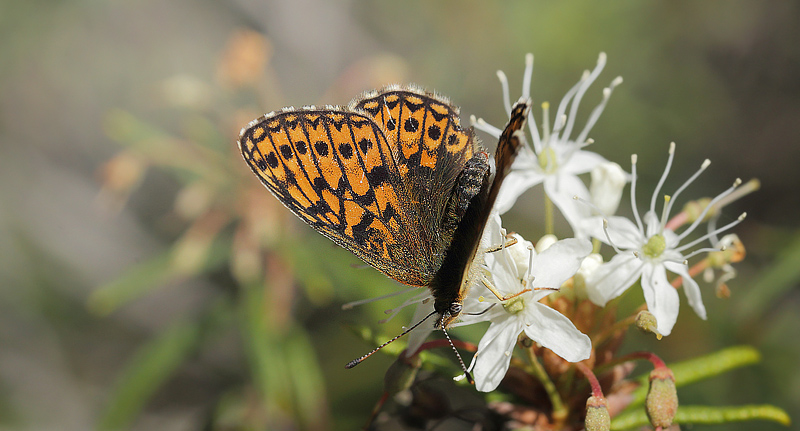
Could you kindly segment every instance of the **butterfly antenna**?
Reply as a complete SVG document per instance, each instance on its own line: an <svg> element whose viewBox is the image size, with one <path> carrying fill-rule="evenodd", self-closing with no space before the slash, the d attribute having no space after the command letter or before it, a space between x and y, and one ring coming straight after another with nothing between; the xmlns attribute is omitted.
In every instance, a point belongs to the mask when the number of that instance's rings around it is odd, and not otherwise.
<svg viewBox="0 0 800 431"><path fill-rule="evenodd" d="M469 383L474 385L474 381L471 375L467 369L463 360L456 347L455 347L444 326L444 314L440 322L440 326L445 335L459 362L467 380Z"/></svg>
<svg viewBox="0 0 800 431"><path fill-rule="evenodd" d="M393 338L386 342L382 344L367 354L361 357L348 362L345 366L346 369L350 369L354 367L384 347L402 337L416 328L436 313L435 309L434 311L412 326ZM463 361L462 366L463 368Z"/></svg>

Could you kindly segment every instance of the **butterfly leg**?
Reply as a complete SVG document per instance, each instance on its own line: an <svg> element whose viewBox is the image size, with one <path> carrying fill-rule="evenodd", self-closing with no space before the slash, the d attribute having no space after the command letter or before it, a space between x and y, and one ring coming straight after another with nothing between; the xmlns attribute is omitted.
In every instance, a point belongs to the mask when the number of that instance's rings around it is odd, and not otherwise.
<svg viewBox="0 0 800 431"><path fill-rule="evenodd" d="M530 288L526 288L516 293L508 295L504 295L496 289L496 288L486 277L481 277L481 280L485 287L491 291L500 301L506 301L514 298L524 293L529 292L533 289Z"/></svg>
<svg viewBox="0 0 800 431"><path fill-rule="evenodd" d="M501 245L497 245L489 248L486 251L486 253L493 253L501 250L505 248L510 247L516 244L518 241L516 237L514 237L512 233L510 233L506 235L507 242Z"/></svg>

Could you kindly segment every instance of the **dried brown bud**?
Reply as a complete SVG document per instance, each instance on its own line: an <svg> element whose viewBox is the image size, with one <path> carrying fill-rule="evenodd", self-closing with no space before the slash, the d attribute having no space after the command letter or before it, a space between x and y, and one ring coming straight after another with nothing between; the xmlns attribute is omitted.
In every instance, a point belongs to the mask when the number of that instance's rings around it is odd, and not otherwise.
<svg viewBox="0 0 800 431"><path fill-rule="evenodd" d="M674 376L671 370L665 367L660 367L653 370L650 374L650 387L646 399L646 411L651 423L655 427L668 428L672 423L678 407L678 399L676 389Z"/></svg>

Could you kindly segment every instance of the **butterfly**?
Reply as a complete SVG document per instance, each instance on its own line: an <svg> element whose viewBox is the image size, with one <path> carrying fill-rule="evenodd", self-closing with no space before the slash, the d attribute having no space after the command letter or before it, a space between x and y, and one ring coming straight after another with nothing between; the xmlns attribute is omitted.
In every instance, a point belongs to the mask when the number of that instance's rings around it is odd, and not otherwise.
<svg viewBox="0 0 800 431"><path fill-rule="evenodd" d="M261 182L292 212L315 229L389 277L403 284L429 288L434 299L435 326L444 329L458 317L470 283L469 274L484 229L501 186L522 143L517 132L523 127L530 105L530 101L520 101L513 107L508 124L502 133L495 154L495 175L491 172L489 154L479 145L472 128L461 128L458 109L445 98L413 87L390 86L356 97L346 108L336 106L292 108L270 113L254 120L241 130L238 144L244 159ZM350 368L376 351L348 364Z"/></svg>

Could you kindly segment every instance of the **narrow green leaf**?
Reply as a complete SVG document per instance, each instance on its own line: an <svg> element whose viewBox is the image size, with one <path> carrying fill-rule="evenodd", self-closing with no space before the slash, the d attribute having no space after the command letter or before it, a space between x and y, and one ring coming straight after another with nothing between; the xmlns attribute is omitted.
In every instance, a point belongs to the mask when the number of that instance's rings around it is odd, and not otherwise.
<svg viewBox="0 0 800 431"><path fill-rule="evenodd" d="M307 333L303 330L295 330L285 342L286 346L284 351L293 385L296 409L306 429L324 428L326 416L326 399L323 375L318 362L317 357Z"/></svg>
<svg viewBox="0 0 800 431"><path fill-rule="evenodd" d="M87 303L88 309L97 315L104 316L113 312L118 308L129 302L145 295L159 287L178 281L187 276L175 270L172 258L172 248L144 262L129 268L118 278L100 287L90 294ZM210 247L205 257L205 261L201 267L201 272L207 272L215 269L228 261L230 246L227 239L217 238Z"/></svg>
<svg viewBox="0 0 800 431"><path fill-rule="evenodd" d="M734 346L700 357L668 365L675 375L676 386L680 387L721 374L745 366L760 362L761 354L751 346ZM648 388L648 376L647 373L638 379L642 386L632 393L633 400L627 409L639 406L644 403Z"/></svg>
<svg viewBox="0 0 800 431"><path fill-rule="evenodd" d="M770 405L745 405L743 406L728 406L724 407L710 406L687 406L679 407L675 419L676 423L685 424L719 424L732 422L756 420L767 420L776 422L786 426L791 425L791 420L788 414L783 410L777 407Z"/></svg>
<svg viewBox="0 0 800 431"><path fill-rule="evenodd" d="M136 416L155 392L174 372L187 356L194 352L199 342L201 333L198 322L179 322L174 324L140 349L128 365L118 382L116 388L112 393L108 404L100 420L98 428L102 430L115 430L128 428Z"/></svg>
<svg viewBox="0 0 800 431"><path fill-rule="evenodd" d="M789 415L783 410L777 407L769 405L746 405L744 406L727 406L723 407L711 406L680 406L677 411L674 422L678 424L722 424L734 422L757 420L766 420L776 422L786 426L792 424ZM643 408L616 416L611 423L611 430L625 430L649 425L649 420Z"/></svg>
<svg viewBox="0 0 800 431"><path fill-rule="evenodd" d="M264 309L264 286L258 283L244 287L241 297L241 310L243 322L243 342L253 376L255 386L261 394L265 402L273 405L284 411L291 409L291 387L288 366L281 352L282 348L280 344L281 337L279 332L272 328Z"/></svg>
<svg viewBox="0 0 800 431"><path fill-rule="evenodd" d="M747 289L748 293L737 301L738 306L737 317L746 324L759 318L759 314L770 308L769 304L775 301L789 290L795 288L800 280L800 265L796 264L800 261L800 235L797 235L792 242L776 254L776 261L767 269L761 272L761 276L757 279L754 285Z"/></svg>
<svg viewBox="0 0 800 431"><path fill-rule="evenodd" d="M100 287L89 295L87 305L90 311L101 316L108 315L122 305L132 300L140 297L148 293L157 287L166 284L174 278L171 268L171 251L166 251L146 261L129 268L118 278Z"/></svg>

